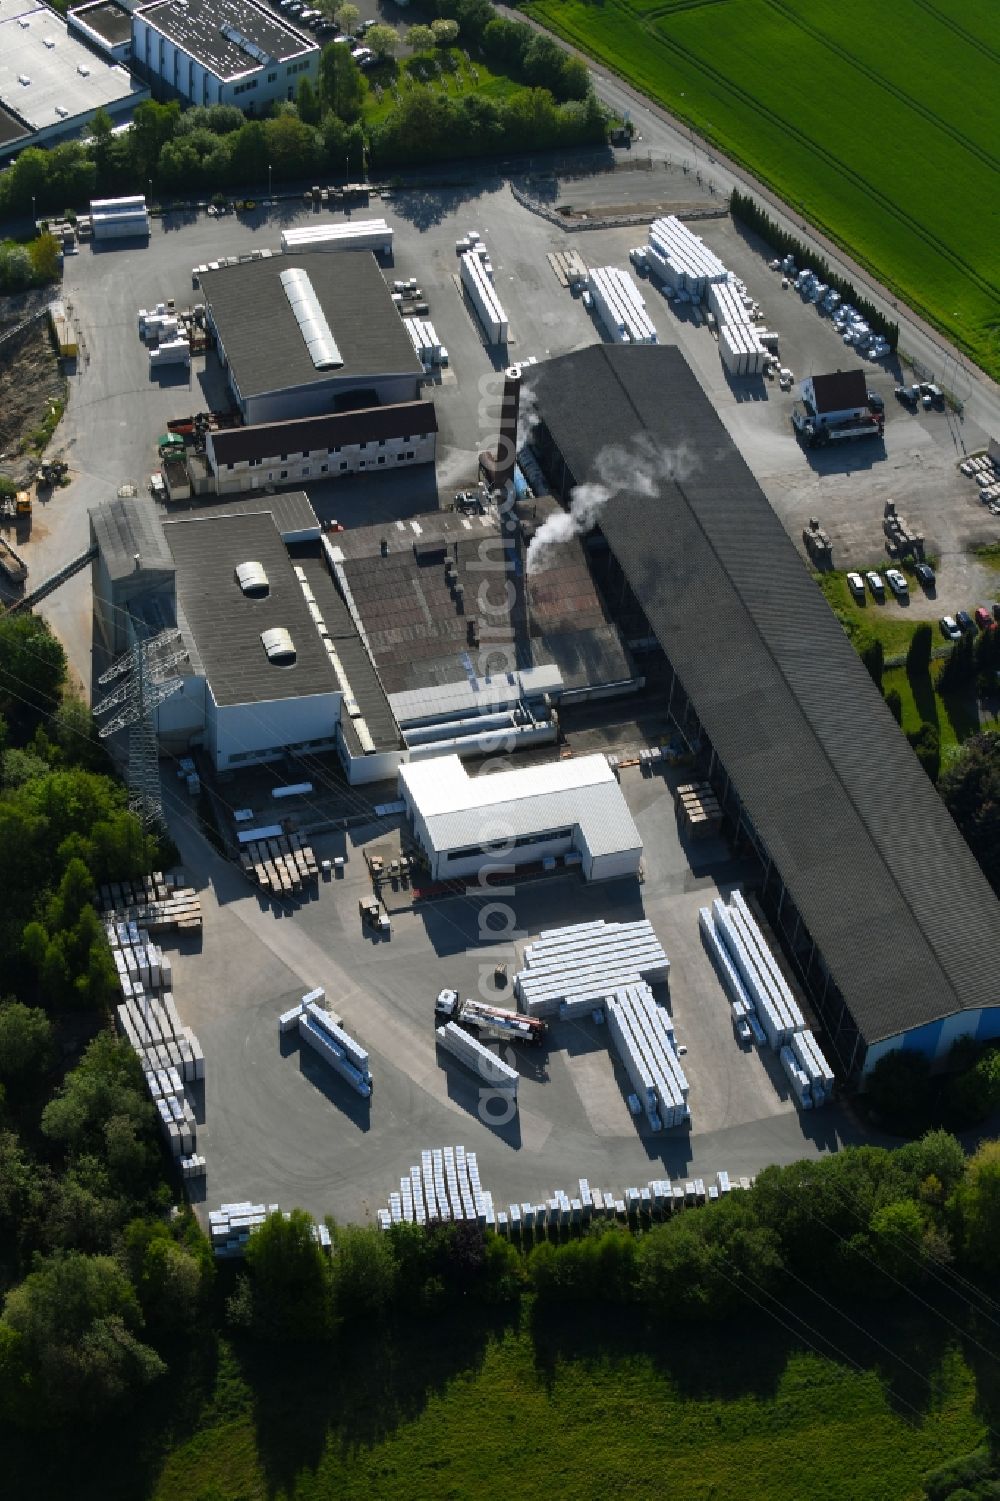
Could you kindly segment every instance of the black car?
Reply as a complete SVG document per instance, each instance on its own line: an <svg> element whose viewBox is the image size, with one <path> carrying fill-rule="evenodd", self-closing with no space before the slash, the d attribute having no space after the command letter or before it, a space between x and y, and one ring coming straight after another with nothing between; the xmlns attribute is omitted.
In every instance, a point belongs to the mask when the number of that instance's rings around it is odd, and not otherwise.
<svg viewBox="0 0 1000 1501"><path fill-rule="evenodd" d="M957 612L954 618L961 631L964 633L975 632L976 628L974 623L971 617L967 611L962 610Z"/></svg>
<svg viewBox="0 0 1000 1501"><path fill-rule="evenodd" d="M918 580L927 591L932 590L936 584L936 576L932 566L923 562L916 565L914 569L915 574Z"/></svg>
<svg viewBox="0 0 1000 1501"><path fill-rule="evenodd" d="M867 402L870 412L882 414L885 409L884 399L877 392L869 391L867 394Z"/></svg>

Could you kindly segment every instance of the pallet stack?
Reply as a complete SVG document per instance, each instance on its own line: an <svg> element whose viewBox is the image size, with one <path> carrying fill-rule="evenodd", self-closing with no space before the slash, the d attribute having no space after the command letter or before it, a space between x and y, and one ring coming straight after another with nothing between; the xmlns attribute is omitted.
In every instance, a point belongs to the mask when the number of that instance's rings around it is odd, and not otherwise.
<svg viewBox="0 0 1000 1501"><path fill-rule="evenodd" d="M195 1177L205 1172L205 1159L196 1154L196 1121L183 1085L205 1078L204 1054L196 1036L179 1018L171 987L172 971L170 958L150 940L148 932L132 922L107 921L105 929L123 997L116 1014L118 1028L136 1052L172 1155L179 1160L184 1178Z"/></svg>
<svg viewBox="0 0 1000 1501"><path fill-rule="evenodd" d="M108 883L99 887L99 898L104 915L114 920L136 923L152 933L171 931L194 931L202 929L201 901L195 890L187 885L183 870L158 872L130 881Z"/></svg>
<svg viewBox="0 0 1000 1501"><path fill-rule="evenodd" d="M241 852L241 862L245 874L264 890L279 895L299 893L309 881L318 880L319 868L311 846L305 843L301 835L291 834L249 842Z"/></svg>
<svg viewBox="0 0 1000 1501"><path fill-rule="evenodd" d="M252 1233L263 1225L269 1216L280 1212L278 1204L263 1205L247 1202L222 1204L218 1210L209 1212L209 1231L214 1255L218 1259L229 1259L242 1256ZM329 1229L325 1224L313 1223L312 1238L328 1252L332 1249L332 1240ZM286 1211L283 1218L291 1218Z"/></svg>
<svg viewBox="0 0 1000 1501"><path fill-rule="evenodd" d="M509 1236L525 1230L586 1226L595 1220L636 1220L641 1214L655 1220L726 1197L734 1190L749 1190L753 1181L748 1177L733 1178L722 1170L707 1184L701 1177L672 1183L667 1177L650 1181L643 1187L628 1187L624 1191L592 1189L587 1179L581 1178L572 1197L558 1189L538 1203L511 1203L506 1210L495 1210L493 1193L481 1186L476 1154L457 1146L423 1150L420 1164L412 1166L400 1182L400 1190L389 1194L388 1206L377 1211L377 1223L383 1231L403 1222L425 1225L451 1221L467 1221Z"/></svg>
<svg viewBox="0 0 1000 1501"><path fill-rule="evenodd" d="M695 838L716 836L721 832L722 820L721 807L709 783L700 782L678 785L676 796L678 811L686 832Z"/></svg>

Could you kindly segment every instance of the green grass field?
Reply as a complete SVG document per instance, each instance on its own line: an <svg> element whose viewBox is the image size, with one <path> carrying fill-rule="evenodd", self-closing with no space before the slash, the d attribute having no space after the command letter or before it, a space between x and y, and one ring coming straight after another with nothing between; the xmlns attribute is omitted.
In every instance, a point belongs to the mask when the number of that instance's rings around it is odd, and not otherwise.
<svg viewBox="0 0 1000 1501"><path fill-rule="evenodd" d="M404 98L413 85L426 84L445 97L456 100L472 94L499 102L511 96L521 86L507 76L493 73L482 61L470 63L459 48L446 49L453 66L441 68L435 75L431 70L426 56L404 59L397 68L392 62L371 70L363 110L364 124L369 127L378 124L390 114L397 102L392 90L394 84L400 97Z"/></svg>
<svg viewBox="0 0 1000 1501"><path fill-rule="evenodd" d="M940 0L914 0L875 11L866 0L530 0L526 12L624 76L766 181L786 202L850 251L892 289L960 344L993 376L1000 375L1000 204L995 188L1000 164L1000 90L996 86L1000 39L996 0L964 0L959 8Z"/></svg>

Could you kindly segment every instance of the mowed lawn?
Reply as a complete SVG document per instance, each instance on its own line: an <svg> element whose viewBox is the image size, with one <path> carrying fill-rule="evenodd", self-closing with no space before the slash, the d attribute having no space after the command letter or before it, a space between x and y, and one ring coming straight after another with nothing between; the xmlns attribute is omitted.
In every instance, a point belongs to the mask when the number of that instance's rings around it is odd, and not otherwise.
<svg viewBox="0 0 1000 1501"><path fill-rule="evenodd" d="M910 0L876 9L866 0L530 0L526 12L613 68L751 169L794 208L850 251L892 289L951 336L994 376L1000 376L1000 114L1000 12L996 0Z"/></svg>
<svg viewBox="0 0 1000 1501"><path fill-rule="evenodd" d="M371 1443L344 1429L345 1413L331 1406L324 1426L315 1401L324 1376L305 1362L267 1412L233 1411L235 1394L212 1423L172 1451L154 1489L155 1501L257 1501L270 1496L286 1501L371 1501L372 1497L466 1498L504 1495L588 1498L674 1496L689 1501L804 1501L898 1501L922 1495L921 1477L928 1470L975 1447L984 1430L976 1411L974 1378L957 1350L945 1348L901 1394L876 1370L882 1352L875 1350L872 1364L831 1360L764 1328L753 1342L734 1334L731 1365L712 1361L725 1347L696 1329L664 1335L664 1360L602 1349L596 1340L585 1354L542 1356L528 1332L507 1331L491 1337L474 1364L432 1387L418 1409ZM683 1388L669 1368L677 1340L692 1342ZM914 1351L899 1351L903 1371Z"/></svg>

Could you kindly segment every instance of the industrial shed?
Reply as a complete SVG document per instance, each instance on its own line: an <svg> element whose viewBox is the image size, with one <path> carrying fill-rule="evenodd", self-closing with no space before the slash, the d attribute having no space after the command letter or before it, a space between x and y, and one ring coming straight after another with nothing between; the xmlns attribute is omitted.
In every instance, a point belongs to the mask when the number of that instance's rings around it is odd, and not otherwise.
<svg viewBox="0 0 1000 1501"><path fill-rule="evenodd" d="M402 765L399 772L399 790L413 824L414 835L427 857L434 881L475 877L492 869L502 872L555 859L580 867L585 880L596 881L638 875L642 852L642 841L612 769L603 754L484 775L469 775L457 754Z"/></svg>
<svg viewBox="0 0 1000 1501"><path fill-rule="evenodd" d="M262 259L199 273L209 329L216 335L218 357L226 370L235 401L246 424L265 424L364 407L385 406L418 400L423 371L373 255L366 250L343 255L304 254ZM304 292L312 309L306 324L293 304ZM297 287L287 282L288 272L300 272Z"/></svg>
<svg viewBox="0 0 1000 1501"><path fill-rule="evenodd" d="M575 485L597 477L600 450L611 441L651 467L649 454L686 452L682 480L662 478L615 494L603 508L592 546L601 550L628 639L654 636L668 662L666 703L723 805L730 833L759 860L761 901L796 967L844 1073L858 1076L891 1048L910 1047L941 1060L957 1037L1000 1037L1000 905L880 695L679 350L669 347L599 346L549 361L532 373L539 422L531 443L555 494L567 501Z"/></svg>

